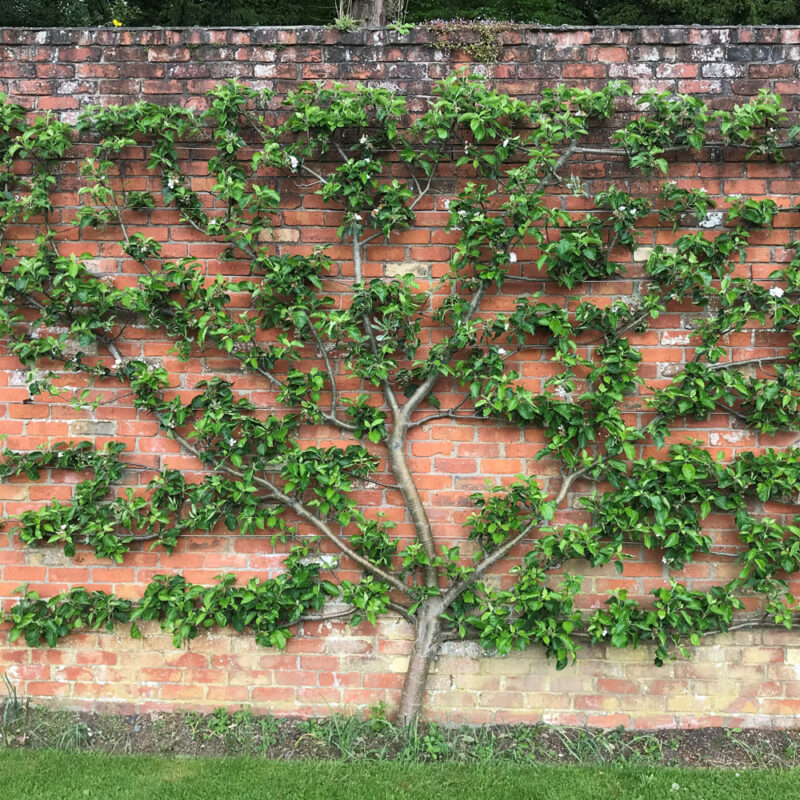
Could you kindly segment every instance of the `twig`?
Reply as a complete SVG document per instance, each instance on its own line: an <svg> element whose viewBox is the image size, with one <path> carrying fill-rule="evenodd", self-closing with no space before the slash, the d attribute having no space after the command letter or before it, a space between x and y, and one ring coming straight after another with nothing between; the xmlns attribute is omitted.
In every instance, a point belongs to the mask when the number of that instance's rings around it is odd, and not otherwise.
<svg viewBox="0 0 800 800"><path fill-rule="evenodd" d="M729 406L723 403L717 402L717 406L728 413L744 421L750 420L748 415Z"/></svg>
<svg viewBox="0 0 800 800"><path fill-rule="evenodd" d="M341 429L352 432L356 430L356 425L345 421L338 418L336 413L338 402L338 394L336 380L333 368L327 352L321 340L320 339L311 319L306 314L306 318L315 342L327 369L331 386L331 409L329 413L320 411L323 419Z"/></svg>
<svg viewBox="0 0 800 800"><path fill-rule="evenodd" d="M466 394L457 405L445 412L440 412L415 421L409 422L407 427L409 428L420 426L432 420L444 418L450 418L454 419L461 418L467 419L471 418L476 419L486 419L477 415L466 415L462 417L458 417L456 413L470 398L471 394Z"/></svg>
<svg viewBox="0 0 800 800"><path fill-rule="evenodd" d="M318 173L309 167L308 167L304 162L300 164L300 168L308 173L324 185L328 183L328 180Z"/></svg>

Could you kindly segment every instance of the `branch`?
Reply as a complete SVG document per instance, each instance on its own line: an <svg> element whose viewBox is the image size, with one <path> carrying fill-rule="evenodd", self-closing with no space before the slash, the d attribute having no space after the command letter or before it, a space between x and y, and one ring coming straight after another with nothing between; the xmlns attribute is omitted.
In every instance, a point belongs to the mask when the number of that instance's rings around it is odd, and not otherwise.
<svg viewBox="0 0 800 800"><path fill-rule="evenodd" d="M618 328L616 332L616 337L621 337L630 330L638 327L646 321L650 316L650 310L643 310L636 315L629 321Z"/></svg>
<svg viewBox="0 0 800 800"><path fill-rule="evenodd" d="M436 544L431 524L421 499L408 464L405 449L411 414L430 393L440 376L433 369L398 412L393 407L394 423L392 433L387 443L392 469L412 519L418 539L422 544L429 562L424 569L425 583L428 588L438 588L439 581L436 569L433 565L436 555ZM540 180L534 192L539 192L552 182L559 179L557 173L567 162L574 152L577 145L574 140L560 157L550 172ZM491 281L481 280L472 298L461 324L468 325L477 313ZM444 354L443 359L447 364L457 350L452 346ZM468 582L453 595L453 600L466 590ZM485 565L484 570L491 566L493 561ZM565 481L564 494L568 486ZM454 592L452 587L448 595Z"/></svg>
<svg viewBox="0 0 800 800"><path fill-rule="evenodd" d="M715 371L755 364L763 366L766 363L776 363L788 360L791 356L787 354L780 356L755 358L736 361L722 362L711 364L705 364L706 368L710 371Z"/></svg>
<svg viewBox="0 0 800 800"><path fill-rule="evenodd" d="M293 621L282 624L278 628L289 628L304 622L319 622L343 618L352 615L357 610L354 606L350 606L346 609L341 611L325 613L317 615L304 615Z"/></svg>
<svg viewBox="0 0 800 800"><path fill-rule="evenodd" d="M300 164L301 169L307 172L324 185L328 183L328 180L314 170L308 167L304 162Z"/></svg>
<svg viewBox="0 0 800 800"><path fill-rule="evenodd" d="M549 185L557 181L561 181L558 171L563 168L575 152L579 152L576 140L572 140L566 149L559 158L553 168L540 181L534 190L534 194L543 191Z"/></svg>
<svg viewBox="0 0 800 800"><path fill-rule="evenodd" d="M697 152L704 148L744 148L751 147L756 144L756 141L749 143L720 142L704 142L700 148L696 148L689 144L668 146L659 149L660 153L679 152L693 150ZM575 152L582 154L599 155L630 156L630 152L624 148L578 147ZM798 149L798 142L787 142L775 144L776 149Z"/></svg>
<svg viewBox="0 0 800 800"><path fill-rule="evenodd" d="M333 368L327 352L311 320L306 315L311 331L313 337L328 372L331 386L331 416L335 417L338 400L338 392Z"/></svg>
<svg viewBox="0 0 800 800"><path fill-rule="evenodd" d="M44 305L37 301L34 297L30 295L25 295L27 300L33 307L42 312L46 310Z"/></svg>
<svg viewBox="0 0 800 800"><path fill-rule="evenodd" d="M421 190L419 189L420 185L416 177L409 168L409 172L414 180L419 192L418 196L409 206L410 210L414 209L428 192L429 191L436 172L436 168L440 162L436 161L431 167L431 171L426 182L426 184ZM441 145L438 152L441 154L444 145Z"/></svg>
<svg viewBox="0 0 800 800"><path fill-rule="evenodd" d="M259 367L255 367L254 371L259 374L266 378L275 389L280 389L284 388L284 384L270 372Z"/></svg>
<svg viewBox="0 0 800 800"><path fill-rule="evenodd" d="M393 408L394 423L392 432L387 443L390 464L411 517L417 537L422 544L429 563L424 566L425 585L429 588L438 590L439 580L438 571L434 565L436 554L435 540L431 524L408 464L406 452L407 436L410 415L424 397L428 395L439 376L433 371L414 393L401 409ZM490 282L483 281L474 295L466 316L467 324L477 310ZM454 348L447 356L448 360L456 352Z"/></svg>
<svg viewBox="0 0 800 800"><path fill-rule="evenodd" d="M337 418L336 412L338 401L338 394L336 381L333 368L327 352L310 318L305 314L313 337L324 361L328 373L331 386L331 408L330 413L321 412L323 419L341 429L352 432L356 430L356 425Z"/></svg>
<svg viewBox="0 0 800 800"><path fill-rule="evenodd" d="M348 606L348 608L340 611L334 611L317 615L305 615L292 622L288 622L277 627L281 628L288 628L304 622L320 622L344 618L351 616L359 610L354 606ZM408 622L413 623L414 619L403 605L389 602L386 606L400 615Z"/></svg>
<svg viewBox="0 0 800 800"><path fill-rule="evenodd" d="M430 185L431 175L429 177L427 186L423 189L419 180L416 175L411 169L411 164L409 163L408 173L413 181L418 193L418 196L411 207L412 209L421 199L427 192ZM398 163L403 163L404 160L393 141L389 139L389 146L398 158Z"/></svg>
<svg viewBox="0 0 800 800"><path fill-rule="evenodd" d="M366 478L347 469L342 469L342 472L349 475L363 484L371 483L385 488L397 490L399 487L395 484L389 484L378 480L373 477L368 477Z"/></svg>
<svg viewBox="0 0 800 800"><path fill-rule="evenodd" d="M408 172L416 187L418 192L417 196L408 206L409 210L413 211L422 199L429 191L436 172L437 160L432 167L424 187L422 187L419 180L412 170L410 163ZM380 231L363 239L361 244L366 244L381 237ZM400 155L392 143L390 145L396 154ZM439 151L440 155L444 145L440 145Z"/></svg>
<svg viewBox="0 0 800 800"><path fill-rule="evenodd" d="M118 539L129 539L133 541L148 541L158 539L161 535L160 533L144 534L134 534L130 533L128 534L115 531L109 534Z"/></svg>
<svg viewBox="0 0 800 800"><path fill-rule="evenodd" d="M421 402L429 395L440 376L437 372L431 372L428 376L417 388L402 408L402 418L404 427L408 426L410 416ZM472 298L462 324L468 325L478 310L490 283L489 281L481 281ZM443 356L443 360L446 364L457 350L453 348L448 350Z"/></svg>
<svg viewBox="0 0 800 800"><path fill-rule="evenodd" d="M329 413L325 412L320 409L320 416L327 422L342 430L352 432L356 430L355 424L347 422L338 418L334 413ZM283 389L285 384L281 381L270 372L259 367L254 367L254 371L267 379L275 389ZM335 396L335 384L332 375L327 357L320 342L320 348L323 352L323 356L331 377L332 388ZM315 337L319 344L319 339Z"/></svg>
<svg viewBox="0 0 800 800"><path fill-rule="evenodd" d="M436 556L434 538L430 522L409 467L405 450L408 415L405 406L401 409L388 379L383 382L384 395L392 413L394 422L392 432L387 442L389 461L400 491L405 501L413 523L417 537L422 544L429 562L424 568L425 584L430 588L438 587L439 578L434 563ZM361 284L363 278L360 245L357 232L353 229L353 256L356 281ZM374 357L379 358L379 347L367 313L362 318L365 331L369 337Z"/></svg>
<svg viewBox="0 0 800 800"><path fill-rule="evenodd" d="M353 259L355 278L357 284L363 284L363 270L361 250L361 243L359 239L357 231L354 226L352 230L353 250ZM379 350L377 340L369 318L369 315L365 313L362 317L362 323L370 341L370 346L375 357L379 359ZM387 379L383 383L383 389L386 401L395 417L400 409L394 391Z"/></svg>
<svg viewBox="0 0 800 800"><path fill-rule="evenodd" d="M253 475L251 481L266 490L270 496L310 523L328 539L345 555L364 569L405 594L410 594L411 589L395 576L377 566L351 548L341 537L334 532L326 522L315 515L301 502L287 495L268 479ZM162 415L154 410L154 414L163 428L188 452L202 461L202 454L197 448L175 429L167 426ZM231 466L223 465L218 468L232 477L241 480L244 474Z"/></svg>
<svg viewBox="0 0 800 800"><path fill-rule="evenodd" d="M123 358L121 353L112 340L108 337L103 335L99 335L98 338L104 345L116 362L122 362Z"/></svg>
<svg viewBox="0 0 800 800"><path fill-rule="evenodd" d="M750 419L748 415L729 406L723 403L717 402L716 405L723 410L741 420L746 422Z"/></svg>
<svg viewBox="0 0 800 800"><path fill-rule="evenodd" d="M507 273L504 276L504 282L519 281L532 282L541 284L550 280L545 274L540 277L536 277L520 275L514 275Z"/></svg>
<svg viewBox="0 0 800 800"><path fill-rule="evenodd" d="M482 559L471 574L453 584L443 596L441 602L443 609L448 607L476 580L496 563L506 556L514 547L525 539L531 531L541 523L543 519L539 518L530 522L518 533ZM556 507L564 500L573 483L588 472L595 465L593 464L565 476L561 486L553 501Z"/></svg>
<svg viewBox="0 0 800 800"><path fill-rule="evenodd" d="M707 630L698 634L702 637L706 637L723 635L740 630L759 628L764 629L780 629L787 630L785 625L769 621L766 616L762 616L752 619L743 619L742 621L731 624L725 629ZM581 632L573 634L574 637L586 640L591 640L590 634L586 633ZM650 635L642 641L655 641L651 634ZM606 644L606 641L592 642L598 644ZM687 638L689 634L685 634L683 638Z"/></svg>
<svg viewBox="0 0 800 800"><path fill-rule="evenodd" d="M787 630L785 625L772 622L762 616L756 619L746 620L729 625L725 630L708 630L698 634L702 637L720 636L740 630L750 629L779 630ZM461 636L456 632L451 630L442 634L442 641L466 641L483 643L479 635ZM602 645L609 644L604 640L595 641L588 633L576 631L570 634L572 638L589 642L593 644ZM644 642L653 641L652 637L643 637L640 641Z"/></svg>
<svg viewBox="0 0 800 800"><path fill-rule="evenodd" d="M542 191L550 184L560 179L558 172L569 160L576 151L577 142L573 140L559 158L553 167L539 182L534 189L534 194ZM439 376L435 372L428 376L404 405L403 410L407 425L410 416L419 404L430 392ZM469 308L462 323L467 325L475 315L490 284L490 281L481 281L471 300ZM455 351L446 353L444 360L447 361L451 358ZM509 276L509 280L515 279Z"/></svg>
<svg viewBox="0 0 800 800"><path fill-rule="evenodd" d="M344 554L360 566L380 579L388 583L394 588L406 594L410 594L411 589L395 576L375 565L365 557L355 551L321 519L311 512L303 503L290 497L267 479L262 478L257 480L254 475L253 481L261 483L269 492L271 496L293 511L299 516L312 524ZM229 468L222 468L229 472ZM241 478L241 473L237 476Z"/></svg>
<svg viewBox="0 0 800 800"><path fill-rule="evenodd" d="M433 414L407 424L408 429L419 426L431 421L444 418L455 419L479 419L488 421L490 418L480 416L475 414L457 415L457 411L472 397L468 393L456 406L446 411Z"/></svg>
<svg viewBox="0 0 800 800"><path fill-rule="evenodd" d="M414 623L415 620L413 616L406 607L396 603L391 602L386 605L390 609L401 615L404 619L410 623Z"/></svg>

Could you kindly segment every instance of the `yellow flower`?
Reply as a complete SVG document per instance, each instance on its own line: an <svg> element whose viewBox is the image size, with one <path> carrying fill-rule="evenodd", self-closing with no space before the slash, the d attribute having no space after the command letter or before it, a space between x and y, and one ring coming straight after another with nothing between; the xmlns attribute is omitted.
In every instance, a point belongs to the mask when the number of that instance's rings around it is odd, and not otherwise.
<svg viewBox="0 0 800 800"><path fill-rule="evenodd" d="M112 20L112 23L114 27L119 27L123 25L123 23L115 18L115 19Z"/></svg>

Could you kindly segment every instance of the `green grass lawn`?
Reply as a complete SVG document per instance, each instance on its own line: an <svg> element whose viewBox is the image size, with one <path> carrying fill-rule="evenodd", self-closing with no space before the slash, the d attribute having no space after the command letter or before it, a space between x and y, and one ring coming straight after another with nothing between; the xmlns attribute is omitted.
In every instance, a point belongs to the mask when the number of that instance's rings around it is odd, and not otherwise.
<svg viewBox="0 0 800 800"><path fill-rule="evenodd" d="M264 798L283 800L489 800L740 800L800 800L800 771L728 771L641 767L466 766L457 764L407 765L388 763L269 761L252 758L198 759L183 757L128 756L29 750L0 750L0 797L15 800L249 800Z"/></svg>

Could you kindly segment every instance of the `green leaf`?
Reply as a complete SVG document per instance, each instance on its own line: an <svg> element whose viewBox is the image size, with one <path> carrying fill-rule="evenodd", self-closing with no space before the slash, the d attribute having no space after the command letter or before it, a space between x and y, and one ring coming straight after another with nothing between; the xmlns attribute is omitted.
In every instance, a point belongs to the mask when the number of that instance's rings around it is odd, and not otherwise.
<svg viewBox="0 0 800 800"><path fill-rule="evenodd" d="M635 447L632 443L628 442L623 442L622 445L625 454L629 460L634 460L636 453Z"/></svg>

